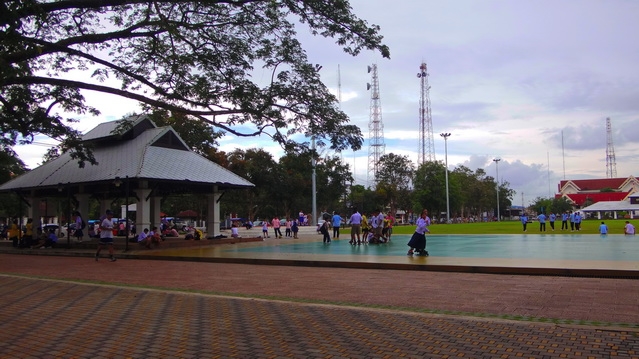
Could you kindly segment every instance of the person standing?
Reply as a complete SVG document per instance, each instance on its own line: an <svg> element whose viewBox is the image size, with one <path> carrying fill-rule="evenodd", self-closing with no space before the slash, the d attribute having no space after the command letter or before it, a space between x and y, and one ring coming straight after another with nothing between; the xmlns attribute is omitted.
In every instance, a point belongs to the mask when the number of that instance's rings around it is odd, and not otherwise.
<svg viewBox="0 0 639 359"><path fill-rule="evenodd" d="M370 230L370 227L369 222L365 214L362 214L362 222L361 226L362 234L362 242L360 243L359 239L357 242L358 246L359 244L363 243L367 243L368 234Z"/></svg>
<svg viewBox="0 0 639 359"><path fill-rule="evenodd" d="M540 232L542 231L546 231L546 217L544 213L541 213L538 217L538 219L540 227Z"/></svg>
<svg viewBox="0 0 639 359"><path fill-rule="evenodd" d="M382 234L386 237L388 241L390 241L395 220L394 216L390 213L388 213L384 220L384 224Z"/></svg>
<svg viewBox="0 0 639 359"><path fill-rule="evenodd" d="M329 222L325 220L321 225L319 231L323 236L323 243L331 243L331 239L329 233Z"/></svg>
<svg viewBox="0 0 639 359"><path fill-rule="evenodd" d="M267 238L271 238L270 237L268 234L268 221L266 220L264 220L262 224L262 227L263 239Z"/></svg>
<svg viewBox="0 0 639 359"><path fill-rule="evenodd" d="M76 238L77 242L82 242L83 240L83 231L86 226L86 225L79 211L75 211L74 210L73 215L75 218L75 226L74 235Z"/></svg>
<svg viewBox="0 0 639 359"><path fill-rule="evenodd" d="M112 220L113 216L113 212L110 210L106 210L106 216L100 223L100 238L97 251L95 255L95 260L98 261L99 259L100 253L103 247L107 245L111 263L117 261L114 255L113 242L113 230L114 226Z"/></svg>
<svg viewBox="0 0 639 359"><path fill-rule="evenodd" d="M12 243L13 247L19 247L21 234L21 231L18 225L18 220L14 219L11 224L8 231L8 235L9 239Z"/></svg>
<svg viewBox="0 0 639 359"><path fill-rule="evenodd" d="M608 231L608 228L606 224L602 221L599 227L599 233L602 235L607 235Z"/></svg>
<svg viewBox="0 0 639 359"><path fill-rule="evenodd" d="M302 211L300 211L298 215L299 220L299 224L300 226L304 225L305 217L306 219L304 212Z"/></svg>
<svg viewBox="0 0 639 359"><path fill-rule="evenodd" d="M333 239L339 239L340 229L341 223L343 219L342 218L339 213L340 212L335 212L332 218L333 234Z"/></svg>
<svg viewBox="0 0 639 359"><path fill-rule="evenodd" d="M553 232L555 228L554 225L556 219L556 215L555 214L551 212L550 216L549 214L549 220L550 226L552 230Z"/></svg>
<svg viewBox="0 0 639 359"><path fill-rule="evenodd" d="M526 232L527 230L527 226L528 218L526 214L524 213L523 212L520 218L521 221L523 226L523 232Z"/></svg>
<svg viewBox="0 0 639 359"><path fill-rule="evenodd" d="M624 233L626 235L635 235L635 227L628 221L625 222Z"/></svg>
<svg viewBox="0 0 639 359"><path fill-rule="evenodd" d="M350 218L351 230L351 239L349 243L352 245L356 244L355 238L357 238L357 243L360 243L361 228L362 220L362 215L358 212L356 207L354 207L353 212Z"/></svg>
<svg viewBox="0 0 639 359"><path fill-rule="evenodd" d="M571 232L575 230L575 213L571 212L569 212L569 215L568 219L570 223L570 226Z"/></svg>
<svg viewBox="0 0 639 359"><path fill-rule="evenodd" d="M566 231L568 228L568 220L569 216L567 211L566 211L562 213L562 225L561 229L563 232L564 228Z"/></svg>
<svg viewBox="0 0 639 359"><path fill-rule="evenodd" d="M576 231L580 231L581 227L581 222L582 218L579 212L576 212L574 215L574 219L575 229Z"/></svg>
<svg viewBox="0 0 639 359"><path fill-rule="evenodd" d="M275 216L272 220L272 226L274 230L275 238L282 238L282 234L280 229L281 223L278 216Z"/></svg>
<svg viewBox="0 0 639 359"><path fill-rule="evenodd" d="M34 245L33 230L33 219L29 217L25 226L26 228L25 232L24 241L26 245L26 247L30 247Z"/></svg>
<svg viewBox="0 0 639 359"><path fill-rule="evenodd" d="M371 222L372 232L377 241L378 240L382 237L382 235L384 216L380 210L375 210L371 218Z"/></svg>
<svg viewBox="0 0 639 359"><path fill-rule="evenodd" d="M299 229L298 225L297 220L293 220L291 227L291 230L293 234L293 238L296 239L298 238L298 233Z"/></svg>
<svg viewBox="0 0 639 359"><path fill-rule="evenodd" d="M430 219L428 216L428 212L425 208L417 220L417 224L415 232L407 244L410 248L407 255L412 255L416 252L423 255L427 256L430 254L425 250L426 244L426 239L425 234L426 232L430 233L428 227L431 223Z"/></svg>
<svg viewBox="0 0 639 359"><path fill-rule="evenodd" d="M292 233L291 231L293 220L289 218L287 218L285 232L285 237L289 238L292 237Z"/></svg>

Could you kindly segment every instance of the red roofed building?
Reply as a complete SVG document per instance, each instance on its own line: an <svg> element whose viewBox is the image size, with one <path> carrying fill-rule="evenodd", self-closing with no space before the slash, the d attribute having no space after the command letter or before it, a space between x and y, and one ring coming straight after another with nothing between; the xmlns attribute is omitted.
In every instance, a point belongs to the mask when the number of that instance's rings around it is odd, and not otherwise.
<svg viewBox="0 0 639 359"><path fill-rule="evenodd" d="M626 200L628 196L639 191L639 181L633 176L626 178L613 178L597 179L575 180L564 180L559 182L559 192L555 197L557 198L564 197L576 207L580 208L585 205L590 205L598 202L621 201Z"/></svg>

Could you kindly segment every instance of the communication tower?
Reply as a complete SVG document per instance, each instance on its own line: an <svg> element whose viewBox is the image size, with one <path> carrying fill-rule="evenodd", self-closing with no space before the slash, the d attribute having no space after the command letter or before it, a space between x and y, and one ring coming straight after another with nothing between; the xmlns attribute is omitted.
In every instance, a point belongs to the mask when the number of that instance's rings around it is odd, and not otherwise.
<svg viewBox="0 0 639 359"><path fill-rule="evenodd" d="M420 97L419 120L419 138L418 161L418 166L428 161L436 161L435 157L433 133L432 125L431 108L429 93L430 87L428 83L428 75L426 62L420 65L420 72L416 75L420 80Z"/></svg>
<svg viewBox="0 0 639 359"><path fill-rule="evenodd" d="M606 158L606 164L607 178L616 178L617 176L615 155L613 142L611 126L611 122L610 118L607 118L606 121L607 141Z"/></svg>
<svg viewBox="0 0 639 359"><path fill-rule="evenodd" d="M377 182L378 167L380 158L384 155L385 149L380 97L379 92L379 83L376 63L371 66L368 66L368 71L371 75L371 83L367 84L367 90L371 91L370 113L369 126L369 143L368 166L368 183L371 184L370 176L373 176L373 183Z"/></svg>

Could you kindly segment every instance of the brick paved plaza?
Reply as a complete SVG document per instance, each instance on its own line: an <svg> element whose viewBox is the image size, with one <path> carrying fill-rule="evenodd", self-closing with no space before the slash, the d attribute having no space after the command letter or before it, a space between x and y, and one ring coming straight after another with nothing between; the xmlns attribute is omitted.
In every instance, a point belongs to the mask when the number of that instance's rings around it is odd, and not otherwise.
<svg viewBox="0 0 639 359"><path fill-rule="evenodd" d="M0 358L427 358L639 358L639 281L631 279L476 274L364 269L324 268L126 259L111 262L84 257L0 254L0 299L4 304L0 310Z"/></svg>

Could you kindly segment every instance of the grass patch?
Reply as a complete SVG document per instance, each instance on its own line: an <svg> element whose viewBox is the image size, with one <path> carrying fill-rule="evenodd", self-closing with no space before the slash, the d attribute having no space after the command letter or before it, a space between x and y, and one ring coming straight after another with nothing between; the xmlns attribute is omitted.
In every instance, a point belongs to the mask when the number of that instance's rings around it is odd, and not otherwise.
<svg viewBox="0 0 639 359"><path fill-rule="evenodd" d="M520 221L503 221L499 222L486 222L472 223L450 224L434 224L429 227L432 234L523 234L522 225ZM547 222L546 226L546 234L597 234L601 220L593 219L589 219L582 222L582 228L580 232L561 231L561 221L555 221L555 230L554 233ZM624 234L625 219L619 219L617 220L605 220L604 222L608 225L610 234ZM397 225L393 227L393 234L410 234L414 233L415 226L405 225ZM545 233L539 231L539 223L535 221L527 225L527 234L536 234Z"/></svg>

